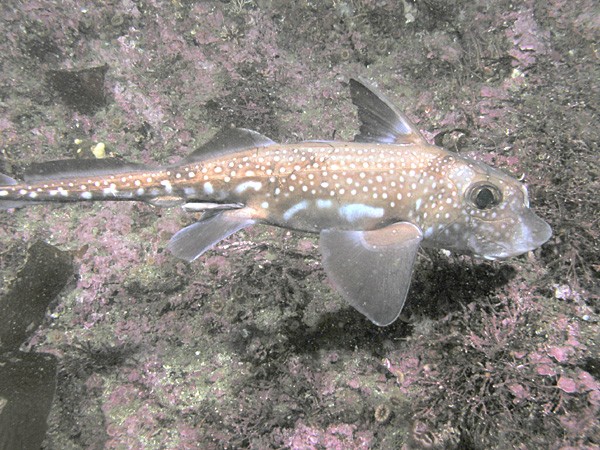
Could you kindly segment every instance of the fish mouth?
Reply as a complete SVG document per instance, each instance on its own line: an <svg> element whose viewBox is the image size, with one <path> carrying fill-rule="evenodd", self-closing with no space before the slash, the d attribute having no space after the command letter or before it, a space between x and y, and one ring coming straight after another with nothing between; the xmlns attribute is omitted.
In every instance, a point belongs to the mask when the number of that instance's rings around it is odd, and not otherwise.
<svg viewBox="0 0 600 450"><path fill-rule="evenodd" d="M549 224L529 210L522 214L520 222L509 232L510 240L503 242L502 241L491 243L490 248L486 251L482 252L481 256L490 260L505 259L520 255L536 249L549 240L552 235L552 230Z"/></svg>

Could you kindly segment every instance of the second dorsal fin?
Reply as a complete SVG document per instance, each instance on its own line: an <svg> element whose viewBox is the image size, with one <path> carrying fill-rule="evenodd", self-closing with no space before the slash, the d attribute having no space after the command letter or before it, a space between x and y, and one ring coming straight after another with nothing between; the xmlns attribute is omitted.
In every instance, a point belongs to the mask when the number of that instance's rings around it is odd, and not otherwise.
<svg viewBox="0 0 600 450"><path fill-rule="evenodd" d="M389 144L428 144L420 132L402 112L380 92L362 79L350 79L350 86L352 101L357 106L359 119L361 123L360 133L354 137L354 142L373 142Z"/></svg>
<svg viewBox="0 0 600 450"><path fill-rule="evenodd" d="M228 128L220 131L209 141L193 152L184 159L187 163L200 161L233 153L241 150L260 147L264 147L275 144L275 142L257 132L248 129L238 128Z"/></svg>

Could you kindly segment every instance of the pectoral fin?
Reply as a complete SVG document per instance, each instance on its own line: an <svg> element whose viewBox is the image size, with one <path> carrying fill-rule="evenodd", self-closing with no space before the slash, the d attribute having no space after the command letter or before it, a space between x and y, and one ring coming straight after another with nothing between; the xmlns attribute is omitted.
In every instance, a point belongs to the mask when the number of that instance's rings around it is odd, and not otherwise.
<svg viewBox="0 0 600 450"><path fill-rule="evenodd" d="M377 325L386 326L394 322L402 310L410 284L415 259L422 237L422 231L411 223L399 222L379 230L369 231L347 231L327 230L321 231L320 240L324 268L336 288L351 305Z"/></svg>
<svg viewBox="0 0 600 450"><path fill-rule="evenodd" d="M209 214L202 220L182 229L175 234L168 243L167 248L177 257L190 262L195 260L219 241L242 229L255 223L255 220L236 214L239 210L230 210L213 214Z"/></svg>

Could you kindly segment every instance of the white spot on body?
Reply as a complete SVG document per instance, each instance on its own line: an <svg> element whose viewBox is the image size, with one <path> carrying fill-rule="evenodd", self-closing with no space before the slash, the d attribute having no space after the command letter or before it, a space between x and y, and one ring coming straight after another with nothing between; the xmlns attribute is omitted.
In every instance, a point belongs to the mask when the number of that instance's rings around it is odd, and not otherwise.
<svg viewBox="0 0 600 450"><path fill-rule="evenodd" d="M92 198L92 193L88 191L86 191L81 193L81 198L83 198L85 200L91 200Z"/></svg>
<svg viewBox="0 0 600 450"><path fill-rule="evenodd" d="M249 189L254 189L252 190L259 191L262 187L262 183L257 181L247 181L240 184L235 188L235 192L239 194L243 193L244 192Z"/></svg>
<svg viewBox="0 0 600 450"><path fill-rule="evenodd" d="M380 207L373 207L363 204L349 204L341 207L339 210L340 215L345 219L350 222L354 222L361 219L366 218L379 218L383 217L384 213L384 209Z"/></svg>
<svg viewBox="0 0 600 450"><path fill-rule="evenodd" d="M317 207L321 209L330 208L331 208L333 203L332 202L331 200L327 200L319 199L315 202L317 203Z"/></svg>
<svg viewBox="0 0 600 450"><path fill-rule="evenodd" d="M160 184L164 186L166 192L170 194L171 192L172 194L172 187L171 183L167 180L162 180Z"/></svg>
<svg viewBox="0 0 600 450"><path fill-rule="evenodd" d="M284 220L288 221L289 220L297 213L302 210L307 208L308 204L308 201L304 200L294 205L286 211L283 215Z"/></svg>
<svg viewBox="0 0 600 450"><path fill-rule="evenodd" d="M210 195L214 193L214 189L211 183L209 182L205 182L203 188L204 188L204 192L208 195Z"/></svg>
<svg viewBox="0 0 600 450"><path fill-rule="evenodd" d="M110 183L108 187L103 189L103 192L104 196L116 196L118 193L118 189L117 191L116 186L114 183ZM61 187L58 188L60 195L64 195Z"/></svg>

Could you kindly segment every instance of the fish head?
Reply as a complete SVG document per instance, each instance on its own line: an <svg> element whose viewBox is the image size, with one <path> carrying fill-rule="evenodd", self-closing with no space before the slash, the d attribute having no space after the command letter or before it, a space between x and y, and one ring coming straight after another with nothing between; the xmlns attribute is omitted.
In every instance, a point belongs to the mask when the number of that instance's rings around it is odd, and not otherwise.
<svg viewBox="0 0 600 450"><path fill-rule="evenodd" d="M444 214L448 219L445 223L438 227L431 237L436 247L446 248L461 253L472 254L489 260L504 259L519 255L537 248L546 242L551 237L552 231L549 225L531 210L526 186L508 175L483 163L455 156L447 159L448 164L446 174L449 180L447 186L451 192L450 214Z"/></svg>

